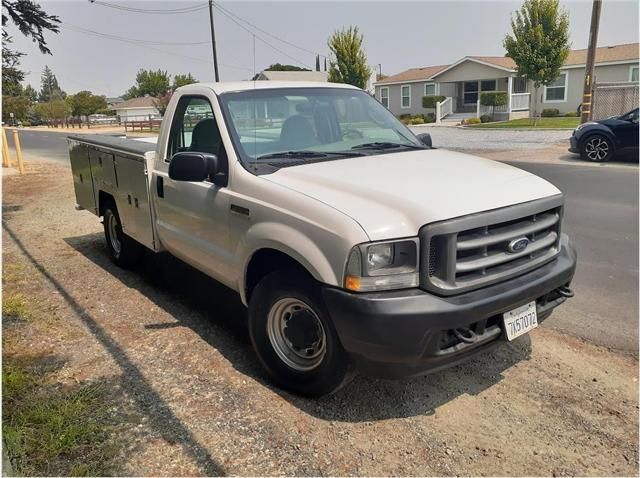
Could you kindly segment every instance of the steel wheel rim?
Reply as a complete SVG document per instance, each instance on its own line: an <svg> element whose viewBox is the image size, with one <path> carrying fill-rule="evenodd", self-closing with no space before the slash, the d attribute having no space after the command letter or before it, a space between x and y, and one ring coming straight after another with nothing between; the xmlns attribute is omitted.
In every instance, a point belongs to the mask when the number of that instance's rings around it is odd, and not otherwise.
<svg viewBox="0 0 640 478"><path fill-rule="evenodd" d="M120 255L121 249L121 244L119 239L118 228L118 222L114 214L110 213L108 216L108 227L110 243L113 250L116 256Z"/></svg>
<svg viewBox="0 0 640 478"><path fill-rule="evenodd" d="M608 155L609 151L609 146L607 141L601 138L596 137L591 139L586 143L585 150L587 156L590 160L595 161L602 161Z"/></svg>
<svg viewBox="0 0 640 478"><path fill-rule="evenodd" d="M285 298L277 301L270 309L267 322L267 335L274 350L280 359L291 368L298 371L311 371L321 364L326 354L326 334L322 323L313 309L301 300L293 298ZM296 320L295 314L306 314L306 320L312 324L313 333L317 334L317 340L308 346L302 347L296 347L286 333L289 321Z"/></svg>

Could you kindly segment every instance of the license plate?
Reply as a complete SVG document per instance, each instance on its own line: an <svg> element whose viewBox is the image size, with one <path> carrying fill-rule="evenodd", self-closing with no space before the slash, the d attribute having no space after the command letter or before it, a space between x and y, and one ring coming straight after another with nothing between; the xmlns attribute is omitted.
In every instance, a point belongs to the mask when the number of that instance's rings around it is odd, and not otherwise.
<svg viewBox="0 0 640 478"><path fill-rule="evenodd" d="M536 302L534 301L510 311L503 314L503 321L508 340L510 341L528 332L538 326L537 317Z"/></svg>

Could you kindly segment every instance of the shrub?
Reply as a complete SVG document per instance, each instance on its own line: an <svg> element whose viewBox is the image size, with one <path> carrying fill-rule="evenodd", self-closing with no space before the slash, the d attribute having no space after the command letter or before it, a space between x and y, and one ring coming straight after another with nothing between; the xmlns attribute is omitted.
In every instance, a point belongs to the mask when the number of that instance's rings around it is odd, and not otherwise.
<svg viewBox="0 0 640 478"><path fill-rule="evenodd" d="M423 108L428 108L435 109L436 107L436 103L444 101L446 98L445 96L437 95L432 95L430 96L423 96L422 100L422 104Z"/></svg>
<svg viewBox="0 0 640 478"><path fill-rule="evenodd" d="M551 108L547 109L543 109L541 115L543 117L555 117L559 116L559 110L554 108Z"/></svg>
<svg viewBox="0 0 640 478"><path fill-rule="evenodd" d="M31 125L32 124L28 121L22 121L22 126L25 127L30 127Z"/></svg>
<svg viewBox="0 0 640 478"><path fill-rule="evenodd" d="M481 123L486 123L493 122L494 120L492 116L485 114L483 115L481 115L480 118Z"/></svg>
<svg viewBox="0 0 640 478"><path fill-rule="evenodd" d="M425 122L428 123L433 123L437 120L436 119L435 113L428 113L425 117Z"/></svg>
<svg viewBox="0 0 640 478"><path fill-rule="evenodd" d="M425 120L425 115L421 113L415 115L414 114L413 119L420 119Z"/></svg>
<svg viewBox="0 0 640 478"><path fill-rule="evenodd" d="M491 91L489 92L482 92L480 95L480 101L481 105L486 106L491 106L493 107L498 106L502 106L506 105L508 101L508 97L507 92L497 91Z"/></svg>
<svg viewBox="0 0 640 478"><path fill-rule="evenodd" d="M402 122L402 120L406 120L411 118L411 114L410 114L404 113L406 114L401 114L400 113L399 118Z"/></svg>
<svg viewBox="0 0 640 478"><path fill-rule="evenodd" d="M578 117L579 115L577 111L570 111L565 114L565 117Z"/></svg>
<svg viewBox="0 0 640 478"><path fill-rule="evenodd" d="M481 123L481 119L479 118L468 118L464 120L463 120L462 124L465 125L472 125Z"/></svg>
<svg viewBox="0 0 640 478"><path fill-rule="evenodd" d="M418 117L414 117L411 121L411 124L414 125L424 124L426 119Z"/></svg>

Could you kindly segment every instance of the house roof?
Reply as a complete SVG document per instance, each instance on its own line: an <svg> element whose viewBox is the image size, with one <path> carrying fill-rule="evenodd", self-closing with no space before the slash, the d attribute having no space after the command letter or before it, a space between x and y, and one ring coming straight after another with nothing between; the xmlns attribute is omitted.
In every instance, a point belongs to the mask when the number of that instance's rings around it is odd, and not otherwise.
<svg viewBox="0 0 640 478"><path fill-rule="evenodd" d="M309 71L273 71L265 70L260 73L259 80L282 81L307 81L324 82L328 81L328 76L327 72Z"/></svg>
<svg viewBox="0 0 640 478"><path fill-rule="evenodd" d="M499 68L516 71L516 63L509 57L505 56L468 56L450 65L442 65L419 68L413 68L392 76L388 77L374 84L381 85L415 81L427 80L432 78L445 70L466 60L473 60L495 66ZM596 64L600 63L620 61L629 61L638 60L640 57L639 50L640 46L639 42L619 45L600 47L596 48ZM586 61L587 49L571 50L565 63L564 66L584 65Z"/></svg>
<svg viewBox="0 0 640 478"><path fill-rule="evenodd" d="M128 109L147 108L155 108L157 99L151 96L142 97L134 98L121 102L111 107L111 109L118 110Z"/></svg>

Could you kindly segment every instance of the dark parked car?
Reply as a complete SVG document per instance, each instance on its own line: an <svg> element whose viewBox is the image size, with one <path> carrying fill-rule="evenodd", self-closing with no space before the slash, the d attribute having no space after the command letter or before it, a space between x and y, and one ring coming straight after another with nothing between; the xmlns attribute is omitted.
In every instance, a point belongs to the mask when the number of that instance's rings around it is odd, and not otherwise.
<svg viewBox="0 0 640 478"><path fill-rule="evenodd" d="M614 116L606 119L584 123L575 129L570 139L570 146L569 151L580 154L582 158L589 161L602 162L610 160L616 155L633 154L638 158L639 127L639 112L637 108L627 113L619 116Z"/></svg>

